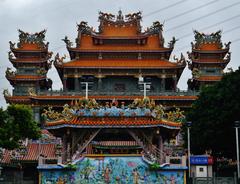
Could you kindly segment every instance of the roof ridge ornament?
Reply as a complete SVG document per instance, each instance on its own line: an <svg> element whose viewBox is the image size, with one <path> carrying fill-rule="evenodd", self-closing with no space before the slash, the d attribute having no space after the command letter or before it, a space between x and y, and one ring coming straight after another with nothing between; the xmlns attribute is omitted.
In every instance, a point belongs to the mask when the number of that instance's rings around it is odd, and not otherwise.
<svg viewBox="0 0 240 184"><path fill-rule="evenodd" d="M198 47L202 44L218 44L220 49L222 48L221 35L222 31L221 30L214 32L210 34L206 34L202 32L200 32L196 30L192 31L194 32L195 44L193 44L191 43L193 48L200 48Z"/></svg>

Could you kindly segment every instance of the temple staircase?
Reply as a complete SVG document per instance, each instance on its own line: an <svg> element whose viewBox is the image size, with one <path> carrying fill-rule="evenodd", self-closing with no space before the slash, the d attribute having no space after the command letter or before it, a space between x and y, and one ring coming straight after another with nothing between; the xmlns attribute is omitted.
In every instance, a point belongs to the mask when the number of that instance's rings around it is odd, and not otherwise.
<svg viewBox="0 0 240 184"><path fill-rule="evenodd" d="M154 145L152 144L151 140L147 137L143 131L139 130L128 130L128 132L134 139L143 149L143 157L144 161L145 161L150 164L157 163L161 165L161 164L165 163L165 157L166 157L165 153Z"/></svg>
<svg viewBox="0 0 240 184"><path fill-rule="evenodd" d="M81 154L84 150L89 144L96 136L100 131L102 129L96 129L98 130L93 130L88 133L84 138L83 142L81 143L79 147L78 152Z"/></svg>
<svg viewBox="0 0 240 184"><path fill-rule="evenodd" d="M77 145L77 149L74 149L75 146L76 148L76 145L72 148L74 152L73 157L72 155L72 159L73 161L79 158L81 154L90 143L97 135L100 131L102 129L99 129L95 130L88 130L88 131L83 133L82 136L79 137L77 141L78 145Z"/></svg>

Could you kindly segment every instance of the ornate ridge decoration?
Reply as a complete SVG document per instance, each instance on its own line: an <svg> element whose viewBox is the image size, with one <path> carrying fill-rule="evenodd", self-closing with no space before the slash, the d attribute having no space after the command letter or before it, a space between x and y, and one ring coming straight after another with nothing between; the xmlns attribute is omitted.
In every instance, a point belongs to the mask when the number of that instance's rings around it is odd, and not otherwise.
<svg viewBox="0 0 240 184"><path fill-rule="evenodd" d="M165 108L161 105L156 105L154 100L150 100L149 98L139 99L135 99L130 105L126 106L123 101L118 108L118 101L114 100L110 103L106 102L105 106L102 106L97 103L95 99L87 99L83 98L78 100L72 101L71 105L65 104L62 112L57 112L52 109L52 107L45 109L42 115L46 120L50 121L54 121L63 119L66 120L70 120L74 117L151 117L158 120L164 120L178 122L180 123L184 121L185 116L183 115L183 111L180 111L180 109L176 109L176 111L172 111L167 113L164 112Z"/></svg>
<svg viewBox="0 0 240 184"><path fill-rule="evenodd" d="M28 92L29 96L37 96L36 91L34 88L28 88Z"/></svg>
<svg viewBox="0 0 240 184"><path fill-rule="evenodd" d="M106 21L110 23L130 23L134 21L141 21L142 17L142 13L140 11L135 13L130 13L124 16L125 15L123 15L121 10L119 10L118 13L118 15L114 15L110 13L105 13L100 11L99 14L99 21Z"/></svg>
<svg viewBox="0 0 240 184"><path fill-rule="evenodd" d="M200 76L200 72L198 68L193 68L192 70L192 74L193 78L199 78Z"/></svg>
<svg viewBox="0 0 240 184"><path fill-rule="evenodd" d="M16 73L17 72L12 71L12 69L8 67L7 68L7 69L5 73L6 75L6 77L15 77Z"/></svg>
<svg viewBox="0 0 240 184"><path fill-rule="evenodd" d="M10 51L9 50L8 55L9 60L15 59L15 57L12 51Z"/></svg>
<svg viewBox="0 0 240 184"><path fill-rule="evenodd" d="M198 47L202 44L214 43L218 44L219 49L222 49L223 47L223 45L221 41L221 30L220 30L216 32L214 32L210 34L201 33L196 30L194 30L195 44L191 42L192 48L200 48ZM227 42L229 43L225 44L225 49L228 49L231 43L232 42Z"/></svg>
<svg viewBox="0 0 240 184"><path fill-rule="evenodd" d="M168 47L170 48L174 48L175 43L180 39L176 39L174 36L171 41L168 43Z"/></svg>
<svg viewBox="0 0 240 184"><path fill-rule="evenodd" d="M27 32L21 31L23 30L18 29L19 35L19 43L17 45L18 48L22 48L22 44L27 43L35 43L39 45L39 48L43 49L47 49L48 47L49 42L45 43L44 44L45 39L45 35L46 31L45 28L43 31L37 32L33 34ZM9 40L10 48L11 49L15 49L15 43L13 43L10 41Z"/></svg>
<svg viewBox="0 0 240 184"><path fill-rule="evenodd" d="M143 31L143 35L147 35L158 34L159 38L159 44L162 48L164 46L164 42L165 42L162 32L163 32L163 24L162 24L158 21L153 22L153 24L149 29L148 27L144 33ZM174 45L177 40L174 36L172 40L172 41L169 42L169 47L172 48L173 48Z"/></svg>
<svg viewBox="0 0 240 184"><path fill-rule="evenodd" d="M183 66L181 65L186 65L186 60L183 54L182 55L182 52L179 60L174 54L173 58L176 62L178 65Z"/></svg>
<svg viewBox="0 0 240 184"><path fill-rule="evenodd" d="M63 60L66 59L66 55L65 55L62 57L59 56L59 53L57 53L53 61L51 62L54 62L54 66L60 66L64 63Z"/></svg>
<svg viewBox="0 0 240 184"><path fill-rule="evenodd" d="M104 13L100 11L99 14L99 19L100 23L99 28L99 32L100 34L103 30L103 26L104 22L107 22L109 24L115 24L119 25L130 24L134 22L136 22L138 28L137 32L140 33L141 33L141 29L140 22L142 19L142 13L140 11L135 13L130 13L124 16L121 10L119 10L118 13L118 15L114 15L110 13Z"/></svg>
<svg viewBox="0 0 240 184"><path fill-rule="evenodd" d="M11 96L8 90L9 89L4 89L3 92L4 97L6 97Z"/></svg>
<svg viewBox="0 0 240 184"><path fill-rule="evenodd" d="M65 36L64 39L61 40L64 41L66 45L67 49L68 48L72 47L73 43L69 40L67 36Z"/></svg>

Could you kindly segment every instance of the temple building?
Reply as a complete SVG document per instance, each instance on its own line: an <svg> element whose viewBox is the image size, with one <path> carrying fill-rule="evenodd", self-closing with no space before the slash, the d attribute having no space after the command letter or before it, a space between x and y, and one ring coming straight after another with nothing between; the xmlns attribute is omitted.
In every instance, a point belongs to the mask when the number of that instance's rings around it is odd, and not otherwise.
<svg viewBox="0 0 240 184"><path fill-rule="evenodd" d="M191 43L192 45L192 52L187 52L190 60L189 64L189 68L192 72L192 79L189 79L188 84L189 89L194 90L199 90L203 86L211 85L218 81L220 81L223 75L223 71L226 66L230 61L231 54L229 51L229 47L231 42L229 42L223 46L221 39L221 31L210 34L199 33L198 31L194 31L195 37L195 43Z"/></svg>
<svg viewBox="0 0 240 184"><path fill-rule="evenodd" d="M173 57L174 62L169 60L177 40L174 36L167 44L163 36L163 25L157 21L143 31L141 24L141 12L125 15L120 10L117 15L99 12L99 26L97 32L84 21L77 25L77 36L74 43L65 36L63 40L69 53L70 61L58 53L51 60L52 52L48 52L48 42L45 44L45 30L34 34L27 33L19 30L19 40L17 44L10 42L9 58L16 70L7 69L6 77L14 88L11 95L6 89L3 95L9 104L28 104L33 108L35 120L39 122L50 137L44 141L37 142L39 146L38 153L34 157L34 164L38 161L39 177L39 183L71 183L85 181L85 183L101 181L107 183L113 183L126 182L135 183L148 181L154 183L175 180L178 184L185 183L186 177L186 160L179 134L182 124L186 120L182 109L190 108L202 86L211 84L216 81L220 80L225 67L230 60L229 43L223 48L221 40L221 33L217 32L209 35L195 31L195 43L192 43L192 52L188 54L190 61L186 60L182 53L179 58ZM30 142L24 147L25 151L19 150L13 153L6 150L3 158L10 164L16 160L21 163L37 150L33 148L34 142ZM177 88L178 82L187 63L194 77L188 81L189 91L182 91ZM52 90L52 80L47 78L47 73L53 63L62 82L62 90ZM48 142L51 152L40 151Z"/></svg>

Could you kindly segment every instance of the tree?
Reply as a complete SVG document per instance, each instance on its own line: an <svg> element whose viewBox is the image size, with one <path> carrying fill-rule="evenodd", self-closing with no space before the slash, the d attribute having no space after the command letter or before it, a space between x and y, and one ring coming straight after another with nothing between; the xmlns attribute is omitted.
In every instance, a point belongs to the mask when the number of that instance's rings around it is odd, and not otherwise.
<svg viewBox="0 0 240 184"><path fill-rule="evenodd" d="M234 72L228 73L223 76L222 80L214 85L203 88L200 94L198 99L194 102L191 110L187 115L187 120L192 121L191 132L191 150L196 154L201 154L210 149L212 150L214 155L233 156L236 154L231 150L235 150L235 140L234 121L240 120L240 68Z"/></svg>
<svg viewBox="0 0 240 184"><path fill-rule="evenodd" d="M24 138L36 139L40 137L40 129L37 124L34 120L33 117L33 113L30 107L25 105L10 105L6 110L0 109L0 147L9 149L13 149L18 147L19 145L19 140L26 139Z"/></svg>

